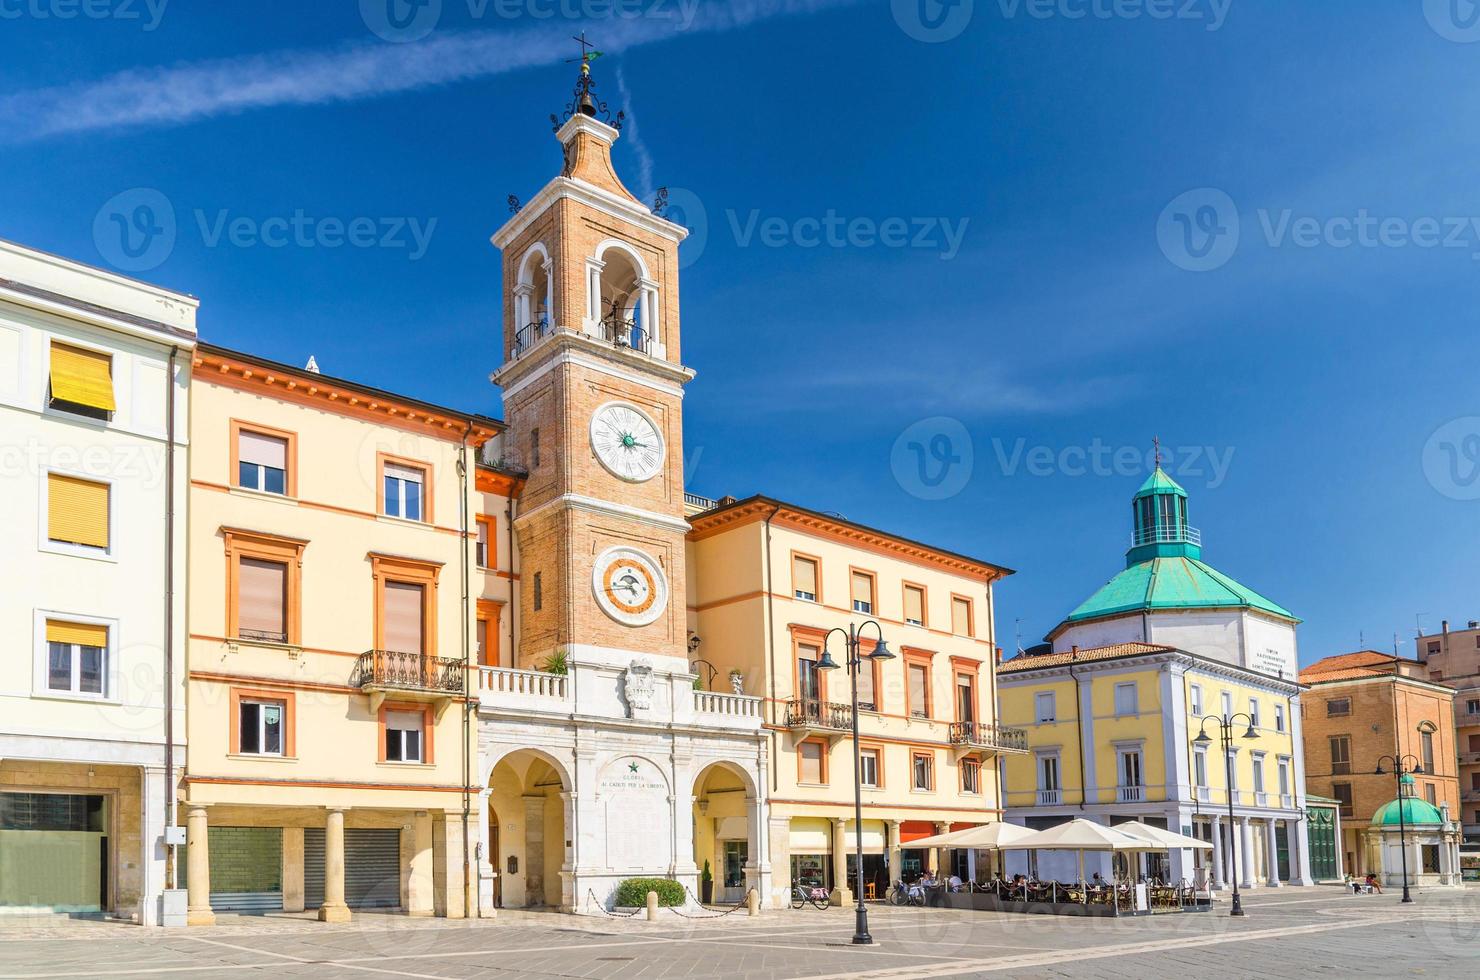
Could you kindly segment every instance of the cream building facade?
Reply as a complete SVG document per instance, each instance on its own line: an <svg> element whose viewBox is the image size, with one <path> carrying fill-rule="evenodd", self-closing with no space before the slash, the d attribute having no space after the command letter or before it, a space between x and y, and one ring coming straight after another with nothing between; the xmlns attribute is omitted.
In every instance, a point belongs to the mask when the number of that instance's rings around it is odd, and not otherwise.
<svg viewBox="0 0 1480 980"><path fill-rule="evenodd" d="M703 682L763 700L770 803L768 828L774 904L784 904L792 881L808 881L832 890L835 903L849 903L856 888L857 834L862 836L865 899L880 899L892 881L912 880L927 868L968 877L965 851L958 866L945 866L942 854L911 848L910 841L1003 818L998 760L1025 750L1024 733L997 726L992 587L1010 570L769 498L755 497L711 506L697 501L688 543L690 644ZM853 696L848 670L820 668L825 653L842 667L848 657L843 635L829 632L873 619L896 658L879 663L863 658L858 687L863 827L854 819ZM699 823L698 852L728 873L739 844L728 836L719 792ZM865 654L880 634L863 631Z"/></svg>
<svg viewBox="0 0 1480 980"><path fill-rule="evenodd" d="M356 908L394 907L415 915L463 916L479 913L472 857L478 796L472 730L480 625L476 591L488 575L479 564L475 466L477 449L500 432L500 423L204 344L195 352L192 418L190 557L189 726L193 746L182 809L188 830L189 922L210 923L216 911L315 910L324 921L346 921Z"/></svg>
<svg viewBox="0 0 1480 980"><path fill-rule="evenodd" d="M190 297L0 241L0 422L7 436L0 483L11 510L0 532L7 561L0 620L10 654L0 662L0 911L100 912L158 923L168 870L167 824L185 744L183 684L187 434L185 422L197 303Z"/></svg>

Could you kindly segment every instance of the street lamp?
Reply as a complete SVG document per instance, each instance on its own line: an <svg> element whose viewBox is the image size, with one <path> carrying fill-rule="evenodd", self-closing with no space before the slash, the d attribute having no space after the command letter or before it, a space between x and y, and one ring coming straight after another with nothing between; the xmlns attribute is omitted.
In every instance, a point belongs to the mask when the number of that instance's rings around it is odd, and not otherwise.
<svg viewBox="0 0 1480 980"><path fill-rule="evenodd" d="M845 665L851 685L855 799L856 888L855 933L852 942L858 945L872 944L873 940L868 930L867 911L864 901L864 886L861 797L861 751L859 743L859 711L857 678L866 658L871 662L893 659L895 655L888 649L882 634L882 628L878 622L869 620L857 626L850 623L847 629L833 628L824 636L822 655L816 666L820 670L832 670L841 666L831 659L827 644L833 633L841 633L846 641ZM872 625L878 635L873 651L866 655L862 652L862 631Z"/></svg>
<svg viewBox="0 0 1480 980"><path fill-rule="evenodd" d="M1386 775L1383 765L1384 761L1391 764L1397 787L1397 802L1399 817L1401 867L1403 878L1403 890L1401 903L1413 903L1410 893L1406 841L1406 815L1404 806L1403 779L1405 775L1423 774L1424 770L1418 759L1410 754L1381 756L1374 771L1375 775ZM1412 765L1408 765L1411 759Z"/></svg>
<svg viewBox="0 0 1480 980"><path fill-rule="evenodd" d="M1252 717L1244 712L1228 716L1208 715L1201 719L1199 735L1193 740L1195 744L1206 746L1212 741L1205 729L1209 720L1216 722L1219 728L1225 763L1226 793L1228 804L1229 826L1229 878L1232 883L1232 900L1230 916L1243 917L1245 913L1242 907L1238 886L1237 840L1234 825L1233 780L1232 761L1233 727L1240 718L1247 722L1247 730L1241 737L1245 739L1255 739L1259 737Z"/></svg>

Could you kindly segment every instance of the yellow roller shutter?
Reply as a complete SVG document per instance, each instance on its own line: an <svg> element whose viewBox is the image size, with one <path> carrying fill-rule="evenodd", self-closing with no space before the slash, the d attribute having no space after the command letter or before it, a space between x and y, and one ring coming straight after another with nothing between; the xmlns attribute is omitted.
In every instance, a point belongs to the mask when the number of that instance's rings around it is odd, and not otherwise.
<svg viewBox="0 0 1480 980"><path fill-rule="evenodd" d="M109 548L109 485L57 474L48 474L48 537L54 541L78 544L100 548Z"/></svg>
<svg viewBox="0 0 1480 980"><path fill-rule="evenodd" d="M47 619L47 642L54 643L75 644L88 647L107 648L108 630L106 626L81 624Z"/></svg>
<svg viewBox="0 0 1480 980"><path fill-rule="evenodd" d="M51 398L110 412L116 408L111 377L111 359L110 355L54 343L51 346Z"/></svg>

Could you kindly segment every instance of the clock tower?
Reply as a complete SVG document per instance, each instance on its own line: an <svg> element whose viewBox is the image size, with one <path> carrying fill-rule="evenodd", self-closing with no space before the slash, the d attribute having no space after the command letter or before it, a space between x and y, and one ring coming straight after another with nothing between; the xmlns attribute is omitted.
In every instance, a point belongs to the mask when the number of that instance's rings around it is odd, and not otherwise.
<svg viewBox="0 0 1480 980"><path fill-rule="evenodd" d="M618 178L610 157L623 120L607 116L584 58L575 94L562 117L551 116L563 153L563 169L491 238L503 256L503 364L491 377L503 390L508 446L528 473L514 525L520 557L519 667L537 669L559 650L573 662L623 670L642 657L668 673L687 671L682 430L682 396L693 372L681 364L677 249L687 231L644 207Z"/></svg>

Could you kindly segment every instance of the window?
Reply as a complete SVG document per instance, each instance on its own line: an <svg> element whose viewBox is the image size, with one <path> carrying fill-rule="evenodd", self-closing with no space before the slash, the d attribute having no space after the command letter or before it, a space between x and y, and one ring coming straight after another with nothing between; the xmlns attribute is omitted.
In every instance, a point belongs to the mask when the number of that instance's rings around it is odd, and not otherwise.
<svg viewBox="0 0 1480 980"><path fill-rule="evenodd" d="M236 470L237 485L243 488L293 497L293 489L290 485L290 458L293 454L293 439L290 434L244 428L234 423Z"/></svg>
<svg viewBox="0 0 1480 980"><path fill-rule="evenodd" d="M1441 645L1439 641L1429 641L1427 647L1427 652L1430 654L1437 654L1441 652Z"/></svg>
<svg viewBox="0 0 1480 980"><path fill-rule="evenodd" d="M929 688L930 682L930 669L928 663L908 663L907 674L910 715L915 718L928 718L930 706Z"/></svg>
<svg viewBox="0 0 1480 980"><path fill-rule="evenodd" d="M530 447L530 463L531 469L539 468L540 462L540 429L537 427L531 430Z"/></svg>
<svg viewBox="0 0 1480 980"><path fill-rule="evenodd" d="M383 513L388 516L417 521L424 520L425 485L427 470L390 462L383 462Z"/></svg>
<svg viewBox="0 0 1480 980"><path fill-rule="evenodd" d="M818 602L818 564L815 559L799 556L793 556L793 589L795 598L811 602Z"/></svg>
<svg viewBox="0 0 1480 980"><path fill-rule="evenodd" d="M1230 691L1222 691L1220 697L1222 716L1226 719L1230 718L1233 713L1233 697Z"/></svg>
<svg viewBox="0 0 1480 980"><path fill-rule="evenodd" d="M227 556L227 635L235 640L291 644L299 644L302 554L308 542L233 529L223 529Z"/></svg>
<svg viewBox="0 0 1480 980"><path fill-rule="evenodd" d="M1437 806L1438 802L1437 797L1437 791L1436 784L1427 781L1424 785L1425 796L1426 800L1430 805Z"/></svg>
<svg viewBox="0 0 1480 980"><path fill-rule="evenodd" d="M1426 772L1431 774L1435 774L1435 761L1433 731L1420 731L1421 751L1422 763Z"/></svg>
<svg viewBox="0 0 1480 980"><path fill-rule="evenodd" d="M390 580L384 582L382 590L382 642L381 649L393 652L419 655L425 652L424 605L425 586L415 583Z"/></svg>
<svg viewBox="0 0 1480 980"><path fill-rule="evenodd" d="M1349 697L1326 700L1326 717L1339 717L1351 715L1351 702Z"/></svg>
<svg viewBox="0 0 1480 980"><path fill-rule="evenodd" d="M50 349L49 407L74 414L105 421L109 420L116 407L111 375L112 359L109 354L53 342Z"/></svg>
<svg viewBox="0 0 1480 980"><path fill-rule="evenodd" d="M961 596L953 596L951 605L952 611L952 632L957 635L970 637L974 635L973 612L972 599Z"/></svg>
<svg viewBox="0 0 1480 980"><path fill-rule="evenodd" d="M1289 795L1290 791L1290 759L1281 756L1277 761L1277 769L1278 791L1281 796Z"/></svg>
<svg viewBox="0 0 1480 980"><path fill-rule="evenodd" d="M476 520L477 531L476 535L475 554L476 565L480 568L492 568L494 559L494 526L493 519L479 516Z"/></svg>
<svg viewBox="0 0 1480 980"><path fill-rule="evenodd" d="M287 605L288 583L288 563L242 556L237 571L237 627L235 634L238 638L280 643L288 643Z"/></svg>
<svg viewBox="0 0 1480 980"><path fill-rule="evenodd" d="M1249 706L1248 713L1251 720L1251 727L1259 729L1261 720L1260 716L1259 703L1257 698L1251 697L1249 700Z"/></svg>
<svg viewBox="0 0 1480 980"><path fill-rule="evenodd" d="M866 748L860 750L860 781L863 786L877 789L880 785L879 776L881 768L880 763L880 749Z"/></svg>
<svg viewBox="0 0 1480 980"><path fill-rule="evenodd" d="M975 722L976 707L975 684L975 678L973 674L959 671L956 675L957 713L957 721L965 723Z"/></svg>
<svg viewBox="0 0 1480 980"><path fill-rule="evenodd" d="M961 791L966 794L976 795L981 793L981 761L975 758L963 758L959 764L961 779Z"/></svg>
<svg viewBox="0 0 1480 980"><path fill-rule="evenodd" d="M1282 704L1275 704L1274 711L1275 731L1283 734L1286 730L1286 721L1285 706Z"/></svg>
<svg viewBox="0 0 1480 980"><path fill-rule="evenodd" d="M1114 688L1114 712L1116 716L1132 716L1138 714L1137 693L1137 686L1133 681L1124 683L1117 683Z"/></svg>
<svg viewBox="0 0 1480 980"><path fill-rule="evenodd" d="M798 696L807 701L820 701L823 696L823 680L822 673L817 666L822 654L821 647L811 643L800 643L797 647L797 672Z"/></svg>
<svg viewBox="0 0 1480 980"><path fill-rule="evenodd" d="M110 485L56 473L47 473L47 534L49 542L106 552L110 546Z"/></svg>
<svg viewBox="0 0 1480 980"><path fill-rule="evenodd" d="M1442 682L1444 675L1442 670L1432 670L1429 675L1431 680L1437 682Z"/></svg>
<svg viewBox="0 0 1480 980"><path fill-rule="evenodd" d="M1475 714L1480 714L1480 699L1468 699L1466 705L1466 709L1468 713Z"/></svg>
<svg viewBox="0 0 1480 980"><path fill-rule="evenodd" d="M1340 815L1344 817L1350 817L1354 816L1352 786L1348 783L1332 783L1332 796L1338 801Z"/></svg>
<svg viewBox="0 0 1480 980"><path fill-rule="evenodd" d="M52 692L103 697L108 695L107 687L109 632L106 626L47 619L45 623L45 635L47 643L46 689Z"/></svg>
<svg viewBox="0 0 1480 980"><path fill-rule="evenodd" d="M1264 755L1261 753L1256 753L1251 756L1252 762L1252 790L1257 793L1264 792L1265 781L1264 780Z"/></svg>
<svg viewBox="0 0 1480 980"><path fill-rule="evenodd" d="M856 679L857 685L859 706L860 710L877 711L879 706L876 697L875 672L876 664L865 655L861 661Z"/></svg>
<svg viewBox="0 0 1480 980"><path fill-rule="evenodd" d="M1057 792L1061 789L1059 767L1059 757L1055 754L1039 755L1038 764L1038 788L1044 791Z"/></svg>
<svg viewBox="0 0 1480 980"><path fill-rule="evenodd" d="M424 761L425 712L417 710L385 710L384 715L385 762L420 763Z"/></svg>
<svg viewBox="0 0 1480 980"><path fill-rule="evenodd" d="M851 572L851 598L853 611L866 614L872 614L874 606L874 577L868 573L855 570Z"/></svg>
<svg viewBox="0 0 1480 980"><path fill-rule="evenodd" d="M1191 684L1189 690L1189 710L1192 715L1200 716L1203 712L1203 697L1201 684Z"/></svg>
<svg viewBox="0 0 1480 980"><path fill-rule="evenodd" d="M239 754L284 756L284 729L285 703L281 701L253 700L242 699L239 703Z"/></svg>
<svg viewBox="0 0 1480 980"><path fill-rule="evenodd" d="M500 662L499 635L498 628L502 610L502 603L492 600L478 599L476 603L475 633L477 662L481 666L496 667L503 666Z"/></svg>
<svg viewBox="0 0 1480 980"><path fill-rule="evenodd" d="M904 587L904 618L906 623L917 626L925 626L925 591L923 587L907 584Z"/></svg>
<svg viewBox="0 0 1480 980"><path fill-rule="evenodd" d="M1193 760L1193 780L1196 787L1204 788L1208 787L1207 756L1206 747L1199 747L1194 751Z"/></svg>
<svg viewBox="0 0 1480 980"><path fill-rule="evenodd" d="M477 662L480 666L498 666L490 661L489 634L489 620L480 616L476 621L475 635Z"/></svg>
<svg viewBox="0 0 1480 980"><path fill-rule="evenodd" d="M540 572L535 572L533 578L533 607L534 611L540 611L542 608L542 576Z"/></svg>
<svg viewBox="0 0 1480 980"><path fill-rule="evenodd" d="M1331 773L1343 775L1351 773L1350 737L1346 735L1330 736L1328 740L1331 758Z"/></svg>
<svg viewBox="0 0 1480 980"><path fill-rule="evenodd" d="M911 764L912 778L912 789L917 790L933 790L933 779L934 757L931 753L916 752L912 754Z"/></svg>
<svg viewBox="0 0 1480 980"><path fill-rule="evenodd" d="M1142 757L1139 749L1118 749L1117 768L1119 781L1117 798L1119 802L1140 802L1143 796L1142 769Z"/></svg>
<svg viewBox="0 0 1480 980"><path fill-rule="evenodd" d="M825 746L821 742L809 740L800 743L798 747L799 781L803 783L822 784L826 782L825 773Z"/></svg>
<svg viewBox="0 0 1480 980"><path fill-rule="evenodd" d="M1056 695L1053 691L1036 692L1035 699L1035 713L1036 721L1040 723L1054 722L1056 718Z"/></svg>
<svg viewBox="0 0 1480 980"><path fill-rule="evenodd" d="M1468 738L1469 752L1480 753L1480 734L1471 733Z"/></svg>

